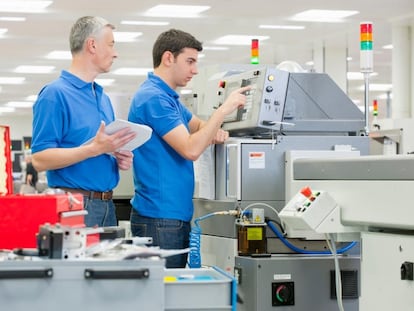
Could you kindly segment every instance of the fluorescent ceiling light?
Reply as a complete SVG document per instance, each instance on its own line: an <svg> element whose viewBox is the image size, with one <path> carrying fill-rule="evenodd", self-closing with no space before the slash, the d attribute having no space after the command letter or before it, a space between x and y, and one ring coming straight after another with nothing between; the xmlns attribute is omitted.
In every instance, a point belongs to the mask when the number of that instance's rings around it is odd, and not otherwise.
<svg viewBox="0 0 414 311"><path fill-rule="evenodd" d="M391 99L393 98L393 94L391 93L386 93L376 96L377 99L386 100Z"/></svg>
<svg viewBox="0 0 414 311"><path fill-rule="evenodd" d="M136 38L137 38L142 35L142 32L113 32L114 36L115 42L132 42L136 40Z"/></svg>
<svg viewBox="0 0 414 311"><path fill-rule="evenodd" d="M37 100L38 96L39 95L30 95L25 98L26 101L30 101L35 102Z"/></svg>
<svg viewBox="0 0 414 311"><path fill-rule="evenodd" d="M203 49L203 51L224 51L229 50L229 47L219 46L204 46Z"/></svg>
<svg viewBox="0 0 414 311"><path fill-rule="evenodd" d="M0 17L0 21L6 21L17 22L21 22L26 21L26 18L24 17L12 17L2 16L4 17Z"/></svg>
<svg viewBox="0 0 414 311"><path fill-rule="evenodd" d="M25 80L25 78L23 77L0 77L0 84L22 84Z"/></svg>
<svg viewBox="0 0 414 311"><path fill-rule="evenodd" d="M347 72L347 79L350 80L364 80L364 74L360 72ZM373 73L369 73L370 78L371 77L378 76L378 73L376 72L371 72Z"/></svg>
<svg viewBox="0 0 414 311"><path fill-rule="evenodd" d="M305 26L293 25L259 25L259 28L264 29L272 29L289 30L301 30L305 29Z"/></svg>
<svg viewBox="0 0 414 311"><path fill-rule="evenodd" d="M53 1L28 1L14 0L6 1L2 0L1 2L0 0L0 12L26 13L40 13L44 12L47 7L52 4Z"/></svg>
<svg viewBox="0 0 414 311"><path fill-rule="evenodd" d="M257 39L260 41L258 42L263 41L269 39L269 36L259 36L239 35L228 35L221 37L214 41L215 44L222 45L251 45L252 38L253 39Z"/></svg>
<svg viewBox="0 0 414 311"><path fill-rule="evenodd" d="M369 91L379 91L383 92L390 91L392 88L392 84L369 84ZM359 87L358 90L363 91L365 90L365 86L363 85Z"/></svg>
<svg viewBox="0 0 414 311"><path fill-rule="evenodd" d="M0 28L0 36L6 33L8 30L7 28Z"/></svg>
<svg viewBox="0 0 414 311"><path fill-rule="evenodd" d="M16 109L13 107L0 107L0 113L5 112L14 112Z"/></svg>
<svg viewBox="0 0 414 311"><path fill-rule="evenodd" d="M163 17L192 18L199 17L198 14L207 10L210 9L210 6L206 6L184 5L166 5L162 4L153 7L144 13L146 16L159 17Z"/></svg>
<svg viewBox="0 0 414 311"><path fill-rule="evenodd" d="M14 69L14 72L19 73L50 73L54 71L55 67L53 66L36 66L26 65L22 65L17 67Z"/></svg>
<svg viewBox="0 0 414 311"><path fill-rule="evenodd" d="M124 68L120 68L113 71L113 74L120 75L133 75L144 76L148 74L148 72L152 71L154 69L152 68L138 68L126 67L122 67Z"/></svg>
<svg viewBox="0 0 414 311"><path fill-rule="evenodd" d="M180 94L184 95L191 94L193 93L192 89L181 89L180 92Z"/></svg>
<svg viewBox="0 0 414 311"><path fill-rule="evenodd" d="M146 26L165 26L170 24L169 22L151 21L132 21L124 20L126 21L121 21L121 24L125 25L129 25Z"/></svg>
<svg viewBox="0 0 414 311"><path fill-rule="evenodd" d="M391 44L387 45L385 45L381 48L386 49L393 49L393 45Z"/></svg>
<svg viewBox="0 0 414 311"><path fill-rule="evenodd" d="M47 54L46 57L48 59L63 60L67 60L72 58L71 52L69 51L56 50Z"/></svg>
<svg viewBox="0 0 414 311"><path fill-rule="evenodd" d="M344 18L360 13L358 11L344 10L323 10L313 9L311 10L304 11L293 16L292 20L298 21L319 22L343 22Z"/></svg>
<svg viewBox="0 0 414 311"><path fill-rule="evenodd" d="M114 83L115 79L101 78L97 79L95 79L95 82L102 86L108 86Z"/></svg>
<svg viewBox="0 0 414 311"><path fill-rule="evenodd" d="M33 106L34 102L24 101L11 101L7 103L6 104L7 107L20 108L31 108Z"/></svg>

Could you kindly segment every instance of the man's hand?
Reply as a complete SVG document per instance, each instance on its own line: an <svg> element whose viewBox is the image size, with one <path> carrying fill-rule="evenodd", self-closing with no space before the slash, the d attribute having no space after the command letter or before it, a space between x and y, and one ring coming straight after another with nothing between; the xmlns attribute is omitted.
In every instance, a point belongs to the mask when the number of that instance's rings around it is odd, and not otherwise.
<svg viewBox="0 0 414 311"><path fill-rule="evenodd" d="M93 141L92 142L94 150L96 150L98 156L99 155L105 153L112 153L120 150L124 145L136 137L136 133L132 132L129 128L122 129L111 135L105 134L105 125L103 121L101 124Z"/></svg>
<svg viewBox="0 0 414 311"><path fill-rule="evenodd" d="M212 143L215 144L221 144L225 142L228 138L230 133L222 129L219 129L216 134Z"/></svg>
<svg viewBox="0 0 414 311"><path fill-rule="evenodd" d="M121 150L113 153L116 158L118 163L119 170L126 170L130 169L131 166L133 161L133 154L131 151L125 150Z"/></svg>
<svg viewBox="0 0 414 311"><path fill-rule="evenodd" d="M246 102L246 97L245 92L251 90L251 86L247 86L235 90L229 94L229 95L224 102L218 109L219 109L225 114L223 115L227 115L231 113L235 110L244 106Z"/></svg>

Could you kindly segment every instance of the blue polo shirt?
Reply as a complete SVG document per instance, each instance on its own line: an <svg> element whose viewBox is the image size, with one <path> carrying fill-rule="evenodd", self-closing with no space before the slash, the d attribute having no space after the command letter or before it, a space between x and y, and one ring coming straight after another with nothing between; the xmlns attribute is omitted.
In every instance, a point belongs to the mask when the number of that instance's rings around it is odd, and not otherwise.
<svg viewBox="0 0 414 311"><path fill-rule="evenodd" d="M102 120L107 124L114 120L114 112L109 98L103 91L102 87L94 82L86 82L64 70L59 78L44 87L40 92L38 98L33 107L32 154L50 148L67 148L78 147L89 139L95 136ZM115 158L107 154L93 157L64 168L47 171L47 180L50 187L62 187L77 188L94 191L106 191L111 190L118 184L119 178L118 166Z"/></svg>
<svg viewBox="0 0 414 311"><path fill-rule="evenodd" d="M189 129L188 124L192 117L191 113L179 100L179 95L163 81L152 73L148 73L148 78L141 86L132 99L128 120L132 122L148 125L153 129L152 136L145 144L134 150L133 168L135 193L131 201L133 208L137 210L140 215L148 217L174 219L190 221L193 214L193 204L192 200L194 189L194 177L193 162L184 158L165 142L162 137L173 129L182 124Z"/></svg>

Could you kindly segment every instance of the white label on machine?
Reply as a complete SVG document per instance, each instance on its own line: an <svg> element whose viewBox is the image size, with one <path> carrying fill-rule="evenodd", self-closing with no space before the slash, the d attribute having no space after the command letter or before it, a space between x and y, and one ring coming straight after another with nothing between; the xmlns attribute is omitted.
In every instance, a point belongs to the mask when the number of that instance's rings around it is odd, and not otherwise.
<svg viewBox="0 0 414 311"><path fill-rule="evenodd" d="M265 167L265 152L249 152L249 169L264 169Z"/></svg>
<svg viewBox="0 0 414 311"><path fill-rule="evenodd" d="M274 274L273 279L276 280L291 280L291 275L289 274Z"/></svg>

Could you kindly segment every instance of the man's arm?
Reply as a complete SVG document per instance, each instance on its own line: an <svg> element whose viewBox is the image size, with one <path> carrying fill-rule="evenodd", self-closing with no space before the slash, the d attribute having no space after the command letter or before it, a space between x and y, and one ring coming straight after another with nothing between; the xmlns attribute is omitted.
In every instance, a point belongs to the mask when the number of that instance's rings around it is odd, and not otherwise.
<svg viewBox="0 0 414 311"><path fill-rule="evenodd" d="M135 137L137 135L126 128L121 130L111 135L105 134L105 125L103 121L95 137L90 144L83 145L71 148L51 148L38 152L32 154L32 164L38 172L62 168L77 163L86 159L100 155L104 153L111 153L116 151Z"/></svg>
<svg viewBox="0 0 414 311"><path fill-rule="evenodd" d="M244 92L250 89L250 86L241 88L232 92L223 104L211 116L208 121L203 121L194 115L189 124L190 130L189 133L184 125L180 125L175 128L162 137L175 151L188 160L197 160L198 158L211 143L216 140L216 135L226 135L224 131L219 131L226 115L231 114L234 110L244 106L246 99Z"/></svg>

